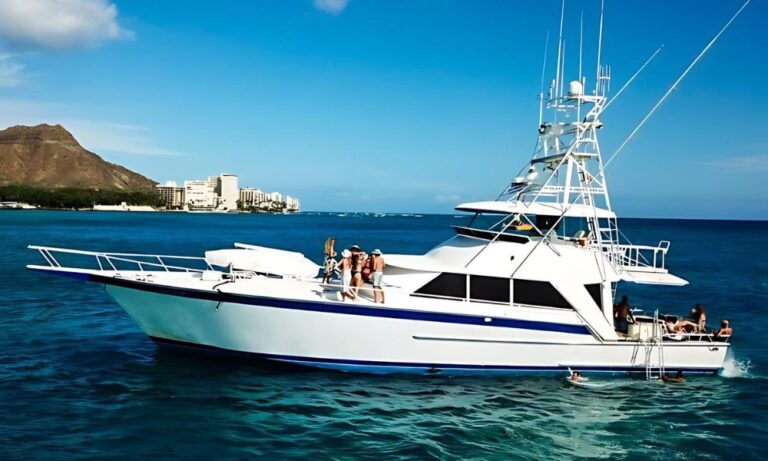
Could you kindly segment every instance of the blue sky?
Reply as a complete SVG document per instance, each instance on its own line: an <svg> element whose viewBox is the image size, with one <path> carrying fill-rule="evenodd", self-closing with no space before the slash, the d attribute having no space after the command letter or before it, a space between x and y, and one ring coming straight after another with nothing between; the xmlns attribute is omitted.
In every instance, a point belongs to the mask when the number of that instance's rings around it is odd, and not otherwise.
<svg viewBox="0 0 768 461"><path fill-rule="evenodd" d="M0 4L0 125L62 123L87 147L100 155L159 181L201 178L224 171L240 175L240 183L299 196L306 210L449 212L457 202L493 198L529 158L536 137L537 103L545 33L557 34L559 1L534 2L450 0L276 0L270 1L6 0ZM768 219L768 131L763 126L768 107L766 0L754 0L607 172L615 207L620 216ZM603 60L614 67L612 87L615 91L658 46L665 45L658 57L603 117L602 147L609 155L737 8L741 1L622 2L607 0ZM599 1L566 1L566 74L576 70L579 15L585 13L585 68L593 69Z"/></svg>

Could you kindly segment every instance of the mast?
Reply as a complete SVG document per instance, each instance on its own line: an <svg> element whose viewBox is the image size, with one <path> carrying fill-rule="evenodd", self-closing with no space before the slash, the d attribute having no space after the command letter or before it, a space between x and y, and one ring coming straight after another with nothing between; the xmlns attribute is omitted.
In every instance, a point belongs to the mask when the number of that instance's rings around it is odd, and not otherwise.
<svg viewBox="0 0 768 461"><path fill-rule="evenodd" d="M618 240L618 234L611 210L604 174L601 154L597 131L602 127L599 117L607 101L606 94L611 71L600 64L602 42L603 4L600 15L600 32L597 45L598 64L595 77L596 85L594 94L586 94L584 90L586 79L583 74L583 11L580 15L578 54L578 76L566 86L565 73L565 42L564 38L565 8L562 0L558 39L557 59L550 92L546 98L540 101L539 134L535 151L531 160L509 186L506 192L510 200L518 200L530 204L535 202L550 204L564 211L573 207L577 208L581 217L586 220L586 228L592 236L589 240L601 247L605 244L612 244Z"/></svg>

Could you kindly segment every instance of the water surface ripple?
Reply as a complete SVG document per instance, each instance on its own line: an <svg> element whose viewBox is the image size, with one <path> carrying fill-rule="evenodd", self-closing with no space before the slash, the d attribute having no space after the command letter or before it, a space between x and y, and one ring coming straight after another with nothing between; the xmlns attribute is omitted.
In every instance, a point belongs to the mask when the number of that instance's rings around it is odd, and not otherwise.
<svg viewBox="0 0 768 461"><path fill-rule="evenodd" d="M690 377L687 384L675 386L624 377L592 377L610 384L602 389L570 387L560 375L493 378L434 376L375 376L272 365L155 346L99 286L32 273L22 267L41 260L24 246L31 243L84 249L198 255L206 249L227 247L237 241L295 249L317 258L326 235L336 235L341 246L356 243L388 252L421 253L451 234L449 226L462 221L452 216L368 216L300 215L296 216L149 214L0 211L0 403L0 459L127 458L242 459L246 458L307 459L656 459L663 460L766 459L768 401L765 397L767 351L760 337L768 315L768 223L655 220L623 220L623 231L638 244L672 239L669 267L692 284L682 288L623 286L619 290L647 310L659 306L682 314L692 303L705 302L712 321L727 317L735 324L734 354L723 377Z"/></svg>

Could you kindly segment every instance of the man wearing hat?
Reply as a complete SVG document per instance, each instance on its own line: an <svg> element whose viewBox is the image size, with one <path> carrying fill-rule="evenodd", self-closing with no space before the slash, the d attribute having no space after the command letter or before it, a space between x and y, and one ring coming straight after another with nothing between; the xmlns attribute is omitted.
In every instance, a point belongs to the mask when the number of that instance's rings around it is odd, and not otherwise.
<svg viewBox="0 0 768 461"><path fill-rule="evenodd" d="M376 249L371 253L373 261L373 271L372 280L374 295L374 303L384 303L384 292L382 288L383 272L385 266L385 262L382 253L379 249Z"/></svg>

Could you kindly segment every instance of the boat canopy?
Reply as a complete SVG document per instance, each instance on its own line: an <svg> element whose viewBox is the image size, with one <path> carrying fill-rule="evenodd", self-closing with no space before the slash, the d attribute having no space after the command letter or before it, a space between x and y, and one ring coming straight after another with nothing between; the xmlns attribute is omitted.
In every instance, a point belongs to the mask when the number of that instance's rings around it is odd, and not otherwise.
<svg viewBox="0 0 768 461"><path fill-rule="evenodd" d="M320 267L307 258L301 253L281 250L265 247L236 243L236 249L226 249L209 251L205 251L205 261L209 264L215 266L231 266L237 270L304 278L312 278L316 277Z"/></svg>
<svg viewBox="0 0 768 461"><path fill-rule="evenodd" d="M540 202L527 203L522 201L515 200L513 201L493 201L471 202L458 205L455 209L461 211L483 213L508 214L526 214L546 216L562 216L565 210L565 217L598 218L616 218L615 213L606 209L579 204L548 203Z"/></svg>

